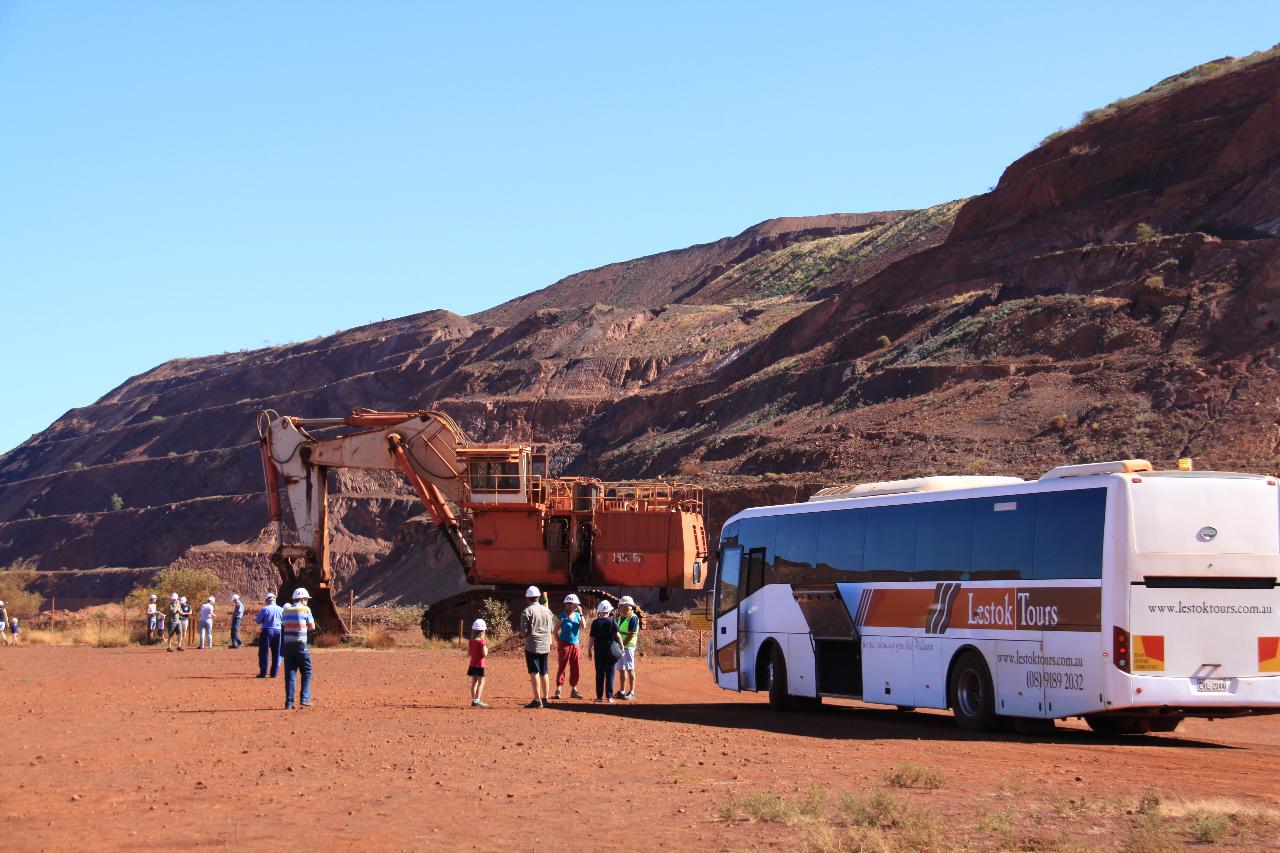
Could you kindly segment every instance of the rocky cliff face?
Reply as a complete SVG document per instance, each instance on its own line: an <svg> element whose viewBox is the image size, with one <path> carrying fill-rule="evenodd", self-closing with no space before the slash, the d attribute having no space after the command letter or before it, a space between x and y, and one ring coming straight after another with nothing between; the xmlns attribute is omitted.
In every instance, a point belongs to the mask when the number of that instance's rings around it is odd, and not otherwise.
<svg viewBox="0 0 1280 853"><path fill-rule="evenodd" d="M73 410L0 460L0 563L29 557L46 570L160 566L179 561L215 567L230 581L252 587L269 583L254 415L261 408L308 415L338 415L354 407L448 410L476 440L531 439L552 443L560 470L612 478L685 475L713 489L712 524L746 503L800 496L813 484L929 473L1001 472L1031 476L1065 462L1139 456L1165 461L1188 452L1206 465L1274 471L1280 459L1280 58L1255 56L1249 62L1213 64L1100 112L1011 164L992 193L923 210L771 220L732 238L585 272L470 318L435 310L289 346L167 363L130 380L91 406ZM391 477L343 473L334 482L335 553L342 579L372 599L430 599L454 591L459 577L403 485Z"/></svg>

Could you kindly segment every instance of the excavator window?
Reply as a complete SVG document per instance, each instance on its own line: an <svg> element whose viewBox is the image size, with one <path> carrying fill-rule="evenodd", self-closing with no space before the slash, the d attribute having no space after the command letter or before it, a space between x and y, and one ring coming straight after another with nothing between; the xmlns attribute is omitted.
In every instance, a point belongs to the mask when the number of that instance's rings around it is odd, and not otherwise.
<svg viewBox="0 0 1280 853"><path fill-rule="evenodd" d="M503 460L472 460L468 467L471 492L476 493L519 493L521 489L519 463L515 461Z"/></svg>

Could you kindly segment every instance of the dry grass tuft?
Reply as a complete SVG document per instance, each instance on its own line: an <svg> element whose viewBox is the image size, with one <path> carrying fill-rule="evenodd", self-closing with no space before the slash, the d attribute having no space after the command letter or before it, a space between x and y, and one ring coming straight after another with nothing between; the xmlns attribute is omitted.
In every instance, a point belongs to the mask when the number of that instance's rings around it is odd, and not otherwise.
<svg viewBox="0 0 1280 853"><path fill-rule="evenodd" d="M946 784L946 778L938 771L910 762L903 762L887 773L885 778L888 785L899 788L921 788L933 790L944 788Z"/></svg>

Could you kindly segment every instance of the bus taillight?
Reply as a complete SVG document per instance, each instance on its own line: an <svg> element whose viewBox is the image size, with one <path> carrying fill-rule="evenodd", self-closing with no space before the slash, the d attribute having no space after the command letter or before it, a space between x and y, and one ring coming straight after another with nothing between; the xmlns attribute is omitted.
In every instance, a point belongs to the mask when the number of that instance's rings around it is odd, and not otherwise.
<svg viewBox="0 0 1280 853"><path fill-rule="evenodd" d="M1116 667L1126 672L1131 671L1130 648L1130 638L1128 632L1116 625L1113 629L1113 662Z"/></svg>

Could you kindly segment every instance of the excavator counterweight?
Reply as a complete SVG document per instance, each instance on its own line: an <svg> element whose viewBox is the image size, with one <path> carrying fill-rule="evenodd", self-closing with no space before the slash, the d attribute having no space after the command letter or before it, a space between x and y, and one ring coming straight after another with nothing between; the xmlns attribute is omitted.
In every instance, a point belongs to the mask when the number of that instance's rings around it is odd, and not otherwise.
<svg viewBox="0 0 1280 853"><path fill-rule="evenodd" d="M473 444L449 416L438 411L378 412L360 409L343 418L296 418L264 410L258 418L268 503L278 542L271 558L281 577L280 595L286 598L300 585L313 592L312 609L322 632L346 633L332 595L334 580L328 540L327 469L334 468L398 471L406 477L451 546L470 584L562 586L590 585L702 589L708 552L701 489L690 485L663 481L609 483L587 477L549 477L547 448L536 444ZM282 487L294 522L296 542L290 542L280 495ZM308 429L355 428L354 432L317 438Z"/></svg>

